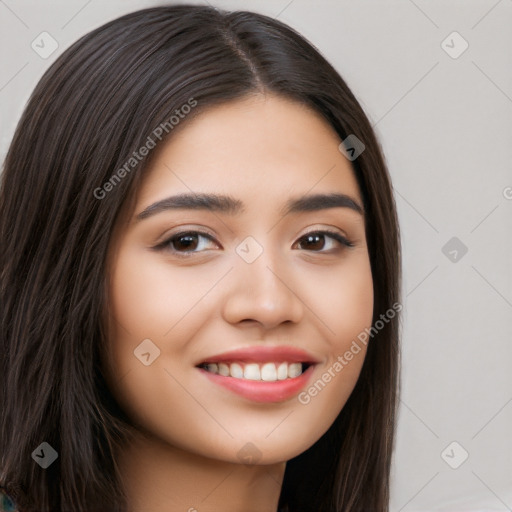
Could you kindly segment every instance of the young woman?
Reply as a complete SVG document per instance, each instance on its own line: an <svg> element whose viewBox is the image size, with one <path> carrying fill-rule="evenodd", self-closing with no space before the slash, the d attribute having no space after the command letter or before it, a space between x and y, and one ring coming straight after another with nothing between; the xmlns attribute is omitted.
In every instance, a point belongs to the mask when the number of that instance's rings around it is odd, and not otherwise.
<svg viewBox="0 0 512 512"><path fill-rule="evenodd" d="M37 85L19 124L5 162L0 193L1 400L0 477L5 507L22 512L267 511L387 511L399 378L400 243L390 179L376 138L360 105L338 73L301 35L274 19L251 12L227 12L208 7L181 5L146 9L116 19L82 37L56 60Z"/></svg>

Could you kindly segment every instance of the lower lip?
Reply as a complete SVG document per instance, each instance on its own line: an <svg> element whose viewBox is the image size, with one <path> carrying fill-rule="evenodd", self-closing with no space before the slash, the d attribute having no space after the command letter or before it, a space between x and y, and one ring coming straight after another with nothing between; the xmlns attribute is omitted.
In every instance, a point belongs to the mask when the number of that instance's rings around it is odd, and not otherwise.
<svg viewBox="0 0 512 512"><path fill-rule="evenodd" d="M311 364L300 376L293 378L287 378L286 380L270 382L266 381L258 381L246 379L239 379L231 377L227 377L212 373L202 368L198 368L203 374L213 382L220 385L237 394L252 401L265 403L286 401L299 393L304 388L311 377L315 365Z"/></svg>

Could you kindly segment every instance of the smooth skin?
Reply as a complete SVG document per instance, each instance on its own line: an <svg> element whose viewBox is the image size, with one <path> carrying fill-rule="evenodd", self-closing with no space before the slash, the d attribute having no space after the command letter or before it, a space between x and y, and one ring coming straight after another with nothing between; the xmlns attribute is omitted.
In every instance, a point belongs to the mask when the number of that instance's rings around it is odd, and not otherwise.
<svg viewBox="0 0 512 512"><path fill-rule="evenodd" d="M109 356L106 365L107 379L115 397L141 432L139 440L118 456L131 512L194 512L276 512L286 461L305 451L325 433L342 409L356 384L367 351L363 348L307 405L299 402L297 397L274 403L257 403L210 382L195 366L205 359L229 350L259 345L289 345L307 350L319 360L308 386L322 377L348 349L359 333L372 326L373 284L365 233L364 215L344 206L282 215L284 202L310 194L346 194L362 207L362 198L349 160L338 149L341 139L320 115L299 103L274 95L255 95L207 109L155 150L151 166L137 195L134 211L116 227L109 256ZM245 210L235 214L210 210L168 209L138 220L136 216L154 202L182 193L211 193L228 195L242 202ZM151 339L161 354L147 367L133 353L144 339ZM262 254L249 264L235 250L249 235L263 248ZM348 248L326 234L309 240L305 235L327 229L343 235L354 245ZM176 237L177 232L204 230L212 239L197 234L193 240ZM252 453L255 465L245 464L241 454Z"/></svg>

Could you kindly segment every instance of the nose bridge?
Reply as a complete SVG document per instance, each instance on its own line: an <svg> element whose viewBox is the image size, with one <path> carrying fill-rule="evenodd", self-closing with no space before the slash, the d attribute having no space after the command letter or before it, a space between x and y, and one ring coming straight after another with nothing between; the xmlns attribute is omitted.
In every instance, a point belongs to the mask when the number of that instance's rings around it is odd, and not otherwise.
<svg viewBox="0 0 512 512"><path fill-rule="evenodd" d="M293 273L290 269L285 269L286 261L285 255L279 254L277 247L270 247L271 237L266 236L264 240L257 241L252 237L247 237L237 247L232 278L235 282L234 286L230 288L230 295L226 300L224 313L227 321L236 322L244 320L252 320L257 321L269 327L286 321L299 322L303 314L303 305L296 294Z"/></svg>

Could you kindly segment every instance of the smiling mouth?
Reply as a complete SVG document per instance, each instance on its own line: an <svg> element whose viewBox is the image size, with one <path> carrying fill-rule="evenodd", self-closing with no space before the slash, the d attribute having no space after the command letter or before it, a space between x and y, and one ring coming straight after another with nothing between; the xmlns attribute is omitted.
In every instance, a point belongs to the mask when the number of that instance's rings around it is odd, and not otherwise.
<svg viewBox="0 0 512 512"><path fill-rule="evenodd" d="M268 362L259 364L257 363L246 363L238 361L238 362L201 363L197 367L205 370L210 373L226 377L231 377L235 379L270 382L284 381L298 377L304 373L312 364L305 362Z"/></svg>

